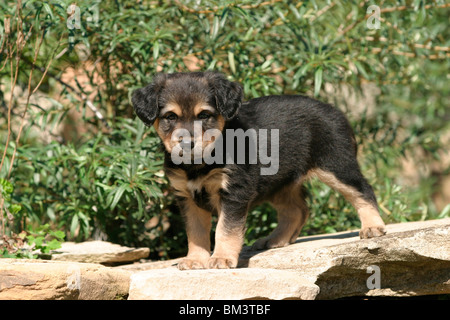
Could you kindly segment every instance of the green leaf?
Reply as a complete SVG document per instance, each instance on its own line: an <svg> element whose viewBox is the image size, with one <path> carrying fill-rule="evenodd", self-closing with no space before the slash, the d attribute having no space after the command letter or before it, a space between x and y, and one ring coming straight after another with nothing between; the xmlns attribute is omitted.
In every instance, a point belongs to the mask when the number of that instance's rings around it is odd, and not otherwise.
<svg viewBox="0 0 450 320"><path fill-rule="evenodd" d="M35 244L35 248L38 249L42 248L42 245L44 241L45 240L43 236L39 236L37 237L31 237L28 239L30 243L31 244Z"/></svg>
<svg viewBox="0 0 450 320"><path fill-rule="evenodd" d="M370 78L368 74L366 72L364 68L360 62L358 61L354 61L354 63L358 71L365 79L369 80Z"/></svg>
<svg viewBox="0 0 450 320"><path fill-rule="evenodd" d="M445 217L450 217L450 204L446 205L437 218L440 219L447 218Z"/></svg>
<svg viewBox="0 0 450 320"><path fill-rule="evenodd" d="M213 20L213 26L211 30L211 39L214 40L216 38L220 28L220 24L219 17L217 16L215 16Z"/></svg>
<svg viewBox="0 0 450 320"><path fill-rule="evenodd" d="M158 59L159 55L160 46L158 41L155 41L153 44L153 57L155 61Z"/></svg>
<svg viewBox="0 0 450 320"><path fill-rule="evenodd" d="M50 231L50 235L51 235L58 239L59 240L63 240L65 237L65 233L62 231L59 230L55 231Z"/></svg>
<svg viewBox="0 0 450 320"><path fill-rule="evenodd" d="M78 215L75 214L72 218L71 224L70 227L70 232L72 236L74 236L76 231L79 226L79 219Z"/></svg>
<svg viewBox="0 0 450 320"><path fill-rule="evenodd" d="M0 185L1 189L0 190L3 196L5 197L13 193L14 189L12 183L5 179L1 178L0 179Z"/></svg>
<svg viewBox="0 0 450 320"><path fill-rule="evenodd" d="M52 249L53 250L61 248L61 242L59 241L60 240L54 239L52 240L46 244L46 245L42 250L41 248L41 252L45 253L49 253Z"/></svg>
<svg viewBox="0 0 450 320"><path fill-rule="evenodd" d="M20 211L22 208L22 206L17 204L12 204L9 209L11 214L15 215L20 212Z"/></svg>
<svg viewBox="0 0 450 320"><path fill-rule="evenodd" d="M250 27L247 31L245 35L243 40L245 41L249 41L252 36L254 29L253 27Z"/></svg>
<svg viewBox="0 0 450 320"><path fill-rule="evenodd" d="M228 59L230 67L231 70L234 75L236 72L236 67L235 63L234 54L232 51L228 51Z"/></svg>
<svg viewBox="0 0 450 320"><path fill-rule="evenodd" d="M117 204L120 200L123 194L127 187L124 183L115 190L115 192L114 197L112 202L110 206L111 209L113 209L115 208Z"/></svg>
<svg viewBox="0 0 450 320"><path fill-rule="evenodd" d="M266 60L262 65L261 68L263 72L266 72L270 70L270 67L274 60L275 59L268 59L270 60Z"/></svg>
<svg viewBox="0 0 450 320"><path fill-rule="evenodd" d="M319 95L322 83L322 67L320 67L316 70L315 74L314 83L314 96L316 97Z"/></svg>
<svg viewBox="0 0 450 320"><path fill-rule="evenodd" d="M44 3L43 6L45 10L50 16L53 21L53 17L54 19L53 13L49 5L50 4Z"/></svg>

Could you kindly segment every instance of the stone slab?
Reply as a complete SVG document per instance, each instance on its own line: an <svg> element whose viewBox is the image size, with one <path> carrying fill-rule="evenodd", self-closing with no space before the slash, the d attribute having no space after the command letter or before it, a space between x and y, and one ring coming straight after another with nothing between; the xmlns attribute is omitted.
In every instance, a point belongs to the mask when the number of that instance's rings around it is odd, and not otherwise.
<svg viewBox="0 0 450 320"><path fill-rule="evenodd" d="M123 299L127 297L129 288L130 277L130 273L124 270L115 269L96 264L51 261L20 259L0 259L0 300L104 300Z"/></svg>
<svg viewBox="0 0 450 320"><path fill-rule="evenodd" d="M282 270L252 268L252 269L206 270L197 270L181 271L174 267L165 269L144 271L133 274L131 278L129 300L203 300L218 300L267 299L290 299L313 300L319 292L318 286L305 279L297 272Z"/></svg>
<svg viewBox="0 0 450 320"><path fill-rule="evenodd" d="M295 276L318 286L320 290L314 299L333 299L354 296L412 296L446 294L450 294L450 218L444 219L386 225L388 234L382 237L370 239L359 239L358 231L352 231L329 234L301 237L293 244L283 248L258 251L246 247L241 254L238 266L233 272L248 272L249 276L262 270L288 271L294 280ZM164 290L164 284L176 291L177 283L172 284L172 276L183 284L183 290L189 292L192 284L185 280L193 271L195 276L206 272L211 279L209 289L211 291L222 292L213 283L214 274L218 280L220 275L225 275L228 271L201 270L189 271L185 274L173 270L166 273L157 269L174 269L179 259L161 262L152 262L125 267L130 271L150 270L144 277L152 278L151 273L161 283L161 287L153 286L149 298L158 297L157 288ZM371 266L380 267L380 288L370 288L367 284L368 278L373 274L369 272ZM204 292L199 298L206 297L214 294ZM172 294L166 291L161 296ZM231 285L226 282L222 286ZM174 296L181 294L176 292Z"/></svg>
<svg viewBox="0 0 450 320"><path fill-rule="evenodd" d="M87 241L82 243L66 242L62 243L61 248L52 252L52 260L57 261L69 261L89 263L98 263L108 265L131 262L147 258L150 252L150 248L131 248L103 241Z"/></svg>

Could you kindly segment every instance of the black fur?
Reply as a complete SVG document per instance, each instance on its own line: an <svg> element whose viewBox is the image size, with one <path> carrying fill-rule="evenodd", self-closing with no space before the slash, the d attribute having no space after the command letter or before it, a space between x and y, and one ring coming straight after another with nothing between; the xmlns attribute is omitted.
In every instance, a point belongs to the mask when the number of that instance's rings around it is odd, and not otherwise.
<svg viewBox="0 0 450 320"><path fill-rule="evenodd" d="M221 115L227 120L234 118L238 112L241 106L243 95L242 89L240 85L236 83L228 81L224 76L219 73L211 72L205 73L207 79L210 84L210 87L215 98L215 104Z"/></svg>
<svg viewBox="0 0 450 320"><path fill-rule="evenodd" d="M132 96L132 101L135 111L138 116L147 126L151 126L155 120L158 115L159 107L159 96L162 90L167 77L165 74L159 74L154 78L152 83L143 88L141 88L135 91Z"/></svg>

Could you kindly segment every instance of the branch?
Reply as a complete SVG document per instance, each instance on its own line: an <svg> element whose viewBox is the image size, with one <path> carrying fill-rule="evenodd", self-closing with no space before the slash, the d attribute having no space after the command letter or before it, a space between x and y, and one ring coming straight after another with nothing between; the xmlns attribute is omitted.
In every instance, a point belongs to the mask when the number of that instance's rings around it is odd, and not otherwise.
<svg viewBox="0 0 450 320"><path fill-rule="evenodd" d="M44 77L46 75L52 78L58 82L74 94L75 94L79 101L83 102L83 100L86 104L91 110L95 115L108 130L112 129L111 128L106 120L102 114L99 110L87 96L83 93L78 92L74 87L69 84L65 82L59 77L49 72L48 73L49 66L48 64L47 68L39 67L36 69L44 73ZM26 63L31 64L31 62L26 60L24 60Z"/></svg>
<svg viewBox="0 0 450 320"><path fill-rule="evenodd" d="M44 37L46 31L44 27L40 40L37 33L36 38L36 42L34 50L34 57L28 80L28 91L25 109L23 113L19 129L18 134L16 138L16 143L13 151L9 169L7 177L10 178L14 162L17 149L21 135L24 125L25 119L28 109L31 96L40 85L42 81L42 79L33 91L31 92L32 75L35 68L36 63L37 59ZM13 91L12 89L11 94L10 104L13 99ZM17 42L18 52L19 50L20 44ZM19 64L20 60L21 59L17 59L16 63ZM26 44L23 44L22 46L22 47ZM51 58L50 64L52 60ZM59 45L59 40L58 45Z"/></svg>
<svg viewBox="0 0 450 320"><path fill-rule="evenodd" d="M415 44L411 44L411 45L416 48L423 49L438 51L443 51L450 52L450 47L434 46L422 44ZM366 41L383 42L388 42L389 39L385 37L381 37L377 38L372 36L367 36L364 38Z"/></svg>
<svg viewBox="0 0 450 320"><path fill-rule="evenodd" d="M10 140L12 130L11 129L11 116L12 106L14 91L18 78L19 64L20 58L22 53L17 40L16 43L17 45L15 50L13 50L13 45L8 41L9 39L10 28L8 26L8 33L6 33L8 50L8 53L5 61L10 60L10 64L11 74L10 76L11 80L11 86L10 99L8 105L8 131L5 146L0 164L0 170L2 169L4 161L8 148ZM13 19L18 19L17 25L17 29L18 39L20 34L22 33L21 28L22 21L21 17L17 12L19 9L19 4L17 4L17 9L16 13ZM14 72L13 60L13 56L14 52L15 51L16 55L15 57L16 63L15 71ZM1 213L3 218L3 210Z"/></svg>
<svg viewBox="0 0 450 320"><path fill-rule="evenodd" d="M327 11L335 6L335 2L333 2L323 8L317 12L317 14L309 19L310 22L312 22L322 15Z"/></svg>
<svg viewBox="0 0 450 320"><path fill-rule="evenodd" d="M428 55L419 55L413 52L409 52L401 51L394 49L388 48L388 49L393 55L409 57L410 58L414 58L418 57L425 58L430 60L434 60L450 58L450 53L445 53L445 55L444 56L436 54ZM376 54L381 53L382 49L378 47L375 47L370 50L371 53ZM365 50L366 52L369 50Z"/></svg>
<svg viewBox="0 0 450 320"><path fill-rule="evenodd" d="M246 5L239 6L233 3L228 4L230 5L220 7L216 7L209 9L201 10L197 10L189 8L189 7L177 0L172 1L182 10L190 13L203 14L211 13L215 13L228 7L238 7L241 9L255 9L264 6L268 5L272 5L278 2L282 2L285 0L274 0L262 2L258 4L254 4Z"/></svg>
<svg viewBox="0 0 450 320"><path fill-rule="evenodd" d="M380 12L382 13L386 13L398 11L402 11L412 9L414 9L414 6L400 6L398 7L394 7L381 9ZM437 8L445 8L450 7L450 4L437 5L433 5L431 4L429 5L425 5L424 9Z"/></svg>

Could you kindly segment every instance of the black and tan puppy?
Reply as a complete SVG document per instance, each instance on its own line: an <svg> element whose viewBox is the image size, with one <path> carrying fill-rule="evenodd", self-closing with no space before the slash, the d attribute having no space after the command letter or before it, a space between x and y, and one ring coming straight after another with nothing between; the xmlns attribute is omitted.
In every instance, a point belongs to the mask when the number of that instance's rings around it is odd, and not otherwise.
<svg viewBox="0 0 450 320"><path fill-rule="evenodd" d="M213 72L158 74L151 84L134 92L132 99L136 114L148 126L154 126L165 147L165 172L175 190L181 210L185 218L188 240L188 256L178 264L180 269L212 268L231 268L236 267L243 242L247 212L255 205L268 200L278 212L278 225L270 235L255 242L254 249L282 247L294 242L299 234L308 216L302 185L306 179L315 176L342 194L357 210L361 223L360 238L367 238L385 235L385 226L379 215L377 202L372 189L360 172L356 156L357 149L352 129L342 113L331 106L303 96L269 96L242 102L242 90L239 84L227 80L222 74ZM210 236L212 214L218 214L214 251L211 257Z"/></svg>

